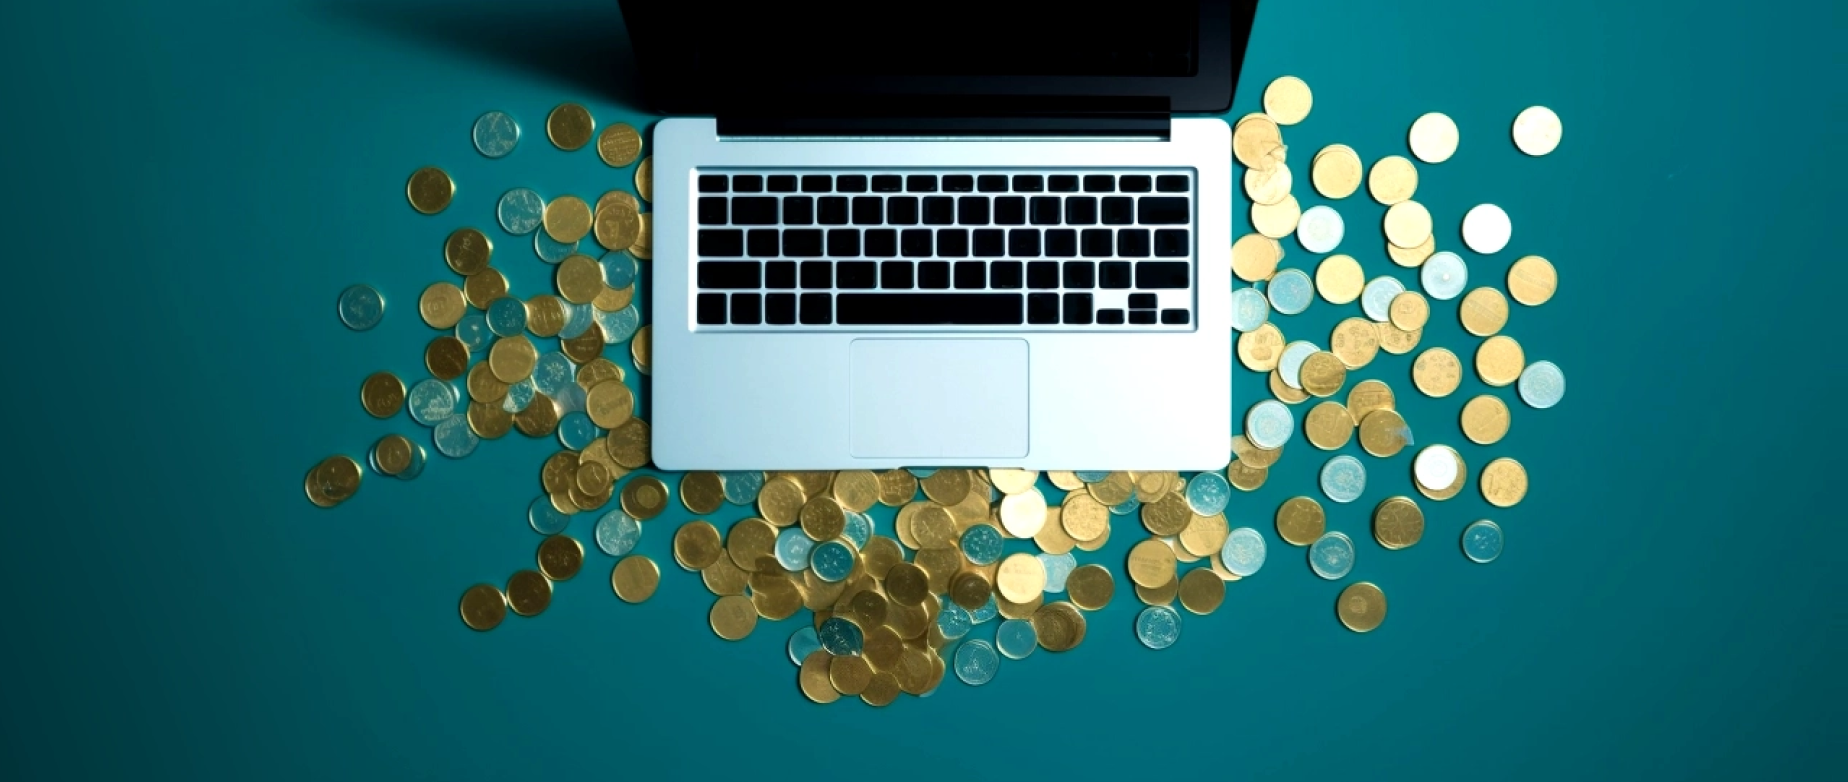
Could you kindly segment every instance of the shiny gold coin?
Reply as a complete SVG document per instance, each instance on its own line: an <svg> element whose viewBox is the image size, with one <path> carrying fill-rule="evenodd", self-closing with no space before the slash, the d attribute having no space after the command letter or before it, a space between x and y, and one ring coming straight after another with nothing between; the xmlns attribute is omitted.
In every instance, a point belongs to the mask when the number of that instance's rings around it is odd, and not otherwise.
<svg viewBox="0 0 1848 782"><path fill-rule="evenodd" d="M809 654L802 662L799 670L798 679L799 688L806 697L815 703L824 705L835 702L841 694L833 688L830 677L832 655L825 651L818 650Z"/></svg>
<svg viewBox="0 0 1848 782"><path fill-rule="evenodd" d="M586 363L600 357L604 346L604 337L601 328L593 322L580 337L560 340L561 350L576 363Z"/></svg>
<svg viewBox="0 0 1848 782"><path fill-rule="evenodd" d="M920 485L928 498L943 505L953 505L962 501L968 494L973 481L969 471L964 469L939 469L930 476L920 480Z"/></svg>
<svg viewBox="0 0 1848 782"><path fill-rule="evenodd" d="M1268 280L1275 274L1278 263L1284 255L1283 247L1276 239L1257 233L1243 235L1234 242L1232 249L1232 270L1235 276L1247 282L1258 282Z"/></svg>
<svg viewBox="0 0 1848 782"><path fill-rule="evenodd" d="M555 400L541 393L537 393L531 403L521 412L514 414L514 425L527 437L545 437L555 432L560 415L559 408Z"/></svg>
<svg viewBox="0 0 1848 782"><path fill-rule="evenodd" d="M513 418L514 414L506 410L502 404L493 402L470 401L466 414L470 429L482 439L492 440L502 438L513 428L514 422Z"/></svg>
<svg viewBox="0 0 1848 782"><path fill-rule="evenodd" d="M624 380L624 373L622 369L606 358L598 357L579 367L576 376L576 381L580 387L587 391L603 382L612 380L619 381Z"/></svg>
<svg viewBox="0 0 1848 782"><path fill-rule="evenodd" d="M743 595L748 585L749 573L736 565L727 552L718 558L712 564L701 571L703 584L716 596L735 595Z"/></svg>
<svg viewBox="0 0 1848 782"><path fill-rule="evenodd" d="M589 111L581 105L574 103L563 103L552 110L547 117L546 130L549 140L560 149L566 151L574 151L583 147L591 140L594 131L595 123Z"/></svg>
<svg viewBox="0 0 1848 782"><path fill-rule="evenodd" d="M637 167L634 176L634 186L637 193L644 201L652 201L652 156L643 158Z"/></svg>
<svg viewBox="0 0 1848 782"><path fill-rule="evenodd" d="M543 212L542 225L547 235L560 243L571 244L579 241L592 230L594 219L590 207L580 197L567 195L557 197L547 204Z"/></svg>
<svg viewBox="0 0 1848 782"><path fill-rule="evenodd" d="M1082 489L1085 484L1071 471L1047 471L1046 475L1048 479L1055 487L1067 492Z"/></svg>
<svg viewBox="0 0 1848 782"><path fill-rule="evenodd" d="M642 325L633 335L630 342L632 361L638 372L645 375L650 373L650 369L652 357L652 325Z"/></svg>
<svg viewBox="0 0 1848 782"><path fill-rule="evenodd" d="M1415 201L1407 200L1389 207L1383 221L1386 237L1390 243L1401 248L1416 248L1432 237L1432 218L1426 207Z"/></svg>
<svg viewBox="0 0 1848 782"><path fill-rule="evenodd" d="M1379 203L1390 206L1410 199L1415 193L1418 183L1418 174L1414 165L1404 157L1394 155L1382 158L1373 165L1368 176L1369 194Z"/></svg>
<svg viewBox="0 0 1848 782"><path fill-rule="evenodd" d="M1525 367L1524 353L1519 343L1507 336L1497 335L1487 339L1479 346L1475 356L1476 372L1485 384L1497 387L1504 387L1516 382Z"/></svg>
<svg viewBox="0 0 1848 782"><path fill-rule="evenodd" d="M993 594L993 586L981 572L962 572L951 579L950 598L959 606L968 610L977 610L986 604Z"/></svg>
<svg viewBox="0 0 1848 782"><path fill-rule="evenodd" d="M416 211L429 216L443 211L451 202L455 190L453 181L444 170L434 167L424 167L415 171L408 180L406 188L407 199Z"/></svg>
<svg viewBox="0 0 1848 782"><path fill-rule="evenodd" d="M1110 525L1109 509L1087 493L1075 492L1067 495L1061 509L1061 522L1067 534L1075 541L1088 541L1097 539L1107 533Z"/></svg>
<svg viewBox="0 0 1848 782"><path fill-rule="evenodd" d="M1357 582L1346 587L1338 598L1337 607L1338 618L1345 627L1357 633L1365 633L1377 628L1383 622L1387 612L1387 603L1382 591L1371 582Z"/></svg>
<svg viewBox="0 0 1848 782"><path fill-rule="evenodd" d="M869 663L863 657L849 655L832 658L829 669L830 682L834 689L843 695L856 696L861 694L870 684L874 675Z"/></svg>
<svg viewBox="0 0 1848 782"><path fill-rule="evenodd" d="M774 547L778 533L776 528L762 518L746 518L734 523L728 531L726 548L729 558L744 571L755 572L760 561L767 558L774 562Z"/></svg>
<svg viewBox="0 0 1848 782"><path fill-rule="evenodd" d="M639 603L648 600L655 592L659 584L660 572L658 567L651 559L641 555L629 555L618 562L612 570L611 581L612 589L619 598L628 603Z"/></svg>
<svg viewBox="0 0 1848 782"><path fill-rule="evenodd" d="M1417 331L1422 329L1430 316L1430 305L1423 295L1414 291L1405 291L1396 295L1389 304L1389 318L1392 325L1404 331Z"/></svg>
<svg viewBox="0 0 1848 782"><path fill-rule="evenodd" d="M1392 409L1379 409L1368 414L1359 422L1359 437L1363 450L1376 457L1388 458L1397 454L1412 441L1411 433L1402 416Z"/></svg>
<svg viewBox="0 0 1848 782"><path fill-rule="evenodd" d="M492 241L479 230L471 227L465 227L456 230L447 237L443 249L445 261L452 270L459 274L466 276L480 272L488 266L492 250Z"/></svg>
<svg viewBox="0 0 1848 782"><path fill-rule="evenodd" d="M1279 372L1275 368L1269 372L1268 383L1272 395L1277 399L1291 405L1298 404L1308 399L1309 395L1306 391L1290 387L1284 383Z"/></svg>
<svg viewBox="0 0 1848 782"><path fill-rule="evenodd" d="M1279 506L1275 516L1275 526L1280 537L1287 543L1294 546L1308 546L1325 533L1326 513L1317 501L1310 497L1299 496L1287 500Z"/></svg>
<svg viewBox="0 0 1848 782"><path fill-rule="evenodd" d="M628 250L632 256L639 260L652 260L652 213L644 213L640 215L641 223L641 229L635 244L631 245Z"/></svg>
<svg viewBox="0 0 1848 782"><path fill-rule="evenodd" d="M368 376L362 383L361 394L362 405L368 414L376 418L388 418L395 415L403 408L406 392L402 381L392 373L381 371Z"/></svg>
<svg viewBox="0 0 1848 782"><path fill-rule="evenodd" d="M527 300L526 305L528 313L527 328L533 335L543 338L555 337L564 325L566 315L563 305L557 297L550 294L538 294Z"/></svg>
<svg viewBox="0 0 1848 782"><path fill-rule="evenodd" d="M1323 450L1336 450L1347 444L1351 439L1356 427L1344 406L1337 402L1325 401L1312 408L1304 419L1304 432L1311 444Z"/></svg>
<svg viewBox="0 0 1848 782"><path fill-rule="evenodd" d="M1503 457L1494 460L1484 467L1479 481L1479 485L1483 498L1492 505L1502 508L1512 507L1523 499L1528 490L1528 478L1524 467L1514 459Z"/></svg>
<svg viewBox="0 0 1848 782"><path fill-rule="evenodd" d="M1176 560L1174 551L1164 541L1152 539L1139 543L1131 549L1128 559L1128 571L1133 582L1139 585L1150 588L1160 587L1174 580Z"/></svg>
<svg viewBox="0 0 1848 782"><path fill-rule="evenodd" d="M408 438L397 434L389 434L380 438L374 445L374 460L379 471L387 476L397 476L410 467L416 447Z"/></svg>
<svg viewBox="0 0 1848 782"><path fill-rule="evenodd" d="M1345 383L1347 372L1345 364L1332 353L1318 351L1307 357L1301 367L1299 375L1304 391L1316 397L1325 398L1337 393Z"/></svg>
<svg viewBox="0 0 1848 782"><path fill-rule="evenodd" d="M585 395L585 409L587 414L596 425L605 429L613 430L630 420L634 411L634 395L622 381L613 379L605 381L590 389Z"/></svg>
<svg viewBox="0 0 1848 782"><path fill-rule="evenodd" d="M736 641L747 637L755 627L758 617L758 612L751 599L736 595L718 597L709 611L709 625L717 636L729 641Z"/></svg>
<svg viewBox="0 0 1848 782"><path fill-rule="evenodd" d="M1294 125L1306 118L1310 111L1313 103L1312 93L1307 84L1297 77L1291 76L1282 76L1272 81L1265 91L1263 97L1265 113L1280 125Z"/></svg>
<svg viewBox="0 0 1848 782"><path fill-rule="evenodd" d="M1044 592L1047 576L1043 563L1033 555L1025 553L1015 553L1002 560L996 575L995 585L997 593L1008 600L1018 603L1025 602Z"/></svg>
<svg viewBox="0 0 1848 782"><path fill-rule="evenodd" d="M1461 362L1450 350L1435 346L1421 353L1413 364L1413 384L1425 395L1435 398L1443 398L1454 392L1460 385L1462 374Z"/></svg>
<svg viewBox="0 0 1848 782"><path fill-rule="evenodd" d="M865 632L863 648L861 654L868 660L874 671L895 671L900 663L905 648L902 640L895 630L889 627L875 625Z"/></svg>
<svg viewBox="0 0 1848 782"><path fill-rule="evenodd" d="M645 521L658 515L665 509L668 499L668 490L664 483L658 478L647 474L630 480L624 487L621 493L621 502L623 510L639 521Z"/></svg>
<svg viewBox="0 0 1848 782"><path fill-rule="evenodd" d="M1193 516L1188 525L1176 538L1182 550L1196 557L1206 557L1220 551L1229 535L1230 527L1223 512L1207 516Z"/></svg>
<svg viewBox="0 0 1848 782"><path fill-rule="evenodd" d="M1293 184L1293 174L1287 165L1279 163L1266 168L1248 168L1243 177L1243 183L1246 194L1254 203L1275 205L1290 195Z"/></svg>
<svg viewBox="0 0 1848 782"><path fill-rule="evenodd" d="M1274 324L1266 323L1251 331L1241 334L1237 342L1237 353L1241 363L1248 369L1254 372L1269 372L1277 367L1284 345L1283 335Z"/></svg>
<svg viewBox="0 0 1848 782"><path fill-rule="evenodd" d="M1250 168L1267 168L1285 162L1286 151L1283 145L1279 128L1274 120L1262 114L1252 114L1240 119L1234 126L1232 145L1234 157L1242 164Z"/></svg>
<svg viewBox="0 0 1848 782"><path fill-rule="evenodd" d="M538 358L538 353L532 342L523 335L495 340L489 352L488 363L495 378L505 383L511 384L519 382L531 376Z"/></svg>
<svg viewBox="0 0 1848 782"><path fill-rule="evenodd" d="M683 505L691 512L701 515L712 514L721 508L725 500L722 480L718 474L710 471L691 471L683 474L680 484L680 497Z"/></svg>
<svg viewBox="0 0 1848 782"><path fill-rule="evenodd" d="M617 168L626 167L635 161L641 150L643 141L637 129L627 123L615 123L608 126L598 135L597 146L598 155L606 165Z"/></svg>
<svg viewBox="0 0 1848 782"><path fill-rule="evenodd" d="M432 340L427 346L425 353L425 367L432 377L446 381L461 377L467 370L469 355L467 345L454 336L442 336Z"/></svg>
<svg viewBox="0 0 1848 782"><path fill-rule="evenodd" d="M1393 355L1405 355L1417 347L1422 337L1422 329L1410 332L1401 330L1387 322L1375 324L1379 339L1381 349Z"/></svg>
<svg viewBox="0 0 1848 782"><path fill-rule="evenodd" d="M1432 489L1418 482L1414 474L1413 484L1418 491L1428 498L1439 501L1443 501L1453 498L1458 495L1466 484L1468 476L1466 463L1455 450L1446 446L1435 446L1450 455L1457 467L1456 476L1450 486L1439 489Z"/></svg>
<svg viewBox="0 0 1848 782"><path fill-rule="evenodd" d="M1443 162L1451 157L1458 147L1459 135L1457 125L1446 115L1434 112L1421 115L1411 126L1408 140L1411 151L1421 161L1434 164Z"/></svg>
<svg viewBox="0 0 1848 782"><path fill-rule="evenodd" d="M631 305L634 299L636 285L632 284L619 289L605 287L591 302L592 306L602 312L617 312Z"/></svg>
<svg viewBox="0 0 1848 782"><path fill-rule="evenodd" d="M494 629L503 621L507 612L507 605L505 597L499 589L489 584L476 584L465 591L460 602L460 615L466 626L476 631L486 631Z"/></svg>
<svg viewBox="0 0 1848 782"><path fill-rule="evenodd" d="M1093 552L1100 550L1108 543L1110 536L1110 528L1105 526L1102 533L1098 537L1087 541L1074 539L1074 547L1080 551Z"/></svg>
<svg viewBox="0 0 1848 782"><path fill-rule="evenodd" d="M1254 203L1251 208L1250 218L1254 229L1260 234L1271 239L1280 239L1294 232L1301 215L1300 205L1294 196L1286 196L1283 200L1273 205Z"/></svg>
<svg viewBox="0 0 1848 782"><path fill-rule="evenodd" d="M1255 491L1263 486L1268 476L1268 468L1258 468L1241 461L1235 461L1228 465L1226 473L1228 481L1233 487L1243 491Z"/></svg>
<svg viewBox="0 0 1848 782"><path fill-rule="evenodd" d="M1350 390L1346 406L1350 416L1357 423L1375 410L1395 408L1396 401L1393 392L1384 382L1377 380L1366 380L1358 383Z"/></svg>
<svg viewBox="0 0 1848 782"><path fill-rule="evenodd" d="M1141 521L1150 534L1164 537L1180 534L1193 519L1193 514L1185 498L1176 492L1151 503L1143 504L1140 509Z"/></svg>
<svg viewBox="0 0 1848 782"><path fill-rule="evenodd" d="M887 574L884 583L889 599L903 605L918 605L930 596L928 574L916 564L907 562L894 563Z"/></svg>
<svg viewBox="0 0 1848 782"><path fill-rule="evenodd" d="M688 569L701 570L710 567L726 554L718 531L709 521L695 520L684 524L676 531L673 541L673 551L677 562Z"/></svg>
<svg viewBox="0 0 1848 782"><path fill-rule="evenodd" d="M541 475L543 490L549 493L564 491L567 487L575 482L575 474L579 461L579 456L576 452L562 451L554 454L543 463Z"/></svg>
<svg viewBox="0 0 1848 782"><path fill-rule="evenodd" d="M865 690L860 695L862 702L873 707L884 707L894 702L902 690L894 673L881 671L875 674Z"/></svg>
<svg viewBox="0 0 1848 782"><path fill-rule="evenodd" d="M594 215L592 231L599 245L611 251L623 251L632 246L640 234L641 222L639 209L632 195L618 191L613 191L598 199Z"/></svg>
<svg viewBox="0 0 1848 782"><path fill-rule="evenodd" d="M1314 158L1311 168L1311 180L1317 192L1327 198L1340 199L1350 196L1358 189L1364 177L1364 166L1358 154L1350 147L1340 144L1333 144L1320 151Z"/></svg>
<svg viewBox="0 0 1848 782"><path fill-rule="evenodd" d="M1281 456L1282 448L1267 450L1261 449L1251 444L1244 435L1234 435L1231 442L1231 448L1234 458L1250 467L1260 469L1267 469L1274 464Z"/></svg>
<svg viewBox="0 0 1848 782"><path fill-rule="evenodd" d="M1466 331L1476 336L1486 337L1494 335L1505 326L1509 316L1509 308L1507 300L1497 289L1481 286L1469 292L1459 305L1459 317Z"/></svg>
<svg viewBox="0 0 1848 782"><path fill-rule="evenodd" d="M584 549L578 541L566 535L559 534L548 536L539 546L536 559L541 573L547 578L555 582L569 580L578 573L584 563Z"/></svg>
<svg viewBox="0 0 1848 782"><path fill-rule="evenodd" d="M555 285L560 294L565 300L575 304L591 303L606 287L602 266L588 256L575 254L568 257L560 263L555 273Z"/></svg>
<svg viewBox="0 0 1848 782"><path fill-rule="evenodd" d="M988 471L990 481L995 489L1005 494L1016 494L1024 492L1035 487L1040 473L1034 470L991 468Z"/></svg>
<svg viewBox="0 0 1848 782"><path fill-rule="evenodd" d="M549 606L552 596L552 583L541 574L532 570L521 570L511 576L505 589L506 598L509 606L515 614L526 617L536 616L541 613Z"/></svg>
<svg viewBox="0 0 1848 782"><path fill-rule="evenodd" d="M766 520L777 527L786 527L796 522L807 498L800 484L785 475L769 479L760 491L757 502L760 515Z"/></svg>
<svg viewBox="0 0 1848 782"><path fill-rule="evenodd" d="M1354 317L1342 320L1330 334L1330 351L1350 370L1365 367L1375 358L1380 348L1379 333L1374 323L1364 318Z"/></svg>
<svg viewBox="0 0 1848 782"><path fill-rule="evenodd" d="M828 541L840 536L844 532L845 522L845 515L841 506L831 496L817 496L806 501L797 513L802 530L814 541Z"/></svg>
<svg viewBox="0 0 1848 782"><path fill-rule="evenodd" d="M428 326L438 329L449 329L454 327L466 313L468 305L460 288L448 282L437 282L427 287L419 297L419 314Z"/></svg>
<svg viewBox="0 0 1848 782"><path fill-rule="evenodd" d="M488 267L466 278L463 287L463 292L469 304L477 309L485 311L493 301L508 295L508 284L503 274L497 269Z"/></svg>
<svg viewBox="0 0 1848 782"><path fill-rule="evenodd" d="M864 513L880 501L880 478L869 470L847 470L837 475L832 486L833 495L837 503L850 510Z"/></svg>
<svg viewBox="0 0 1848 782"><path fill-rule="evenodd" d="M893 469L878 474L880 489L879 502L889 507L897 507L913 500L918 490L918 481L911 473L902 469Z"/></svg>
<svg viewBox="0 0 1848 782"><path fill-rule="evenodd" d="M1109 603L1114 593L1114 579L1108 568L1095 564L1087 564L1076 568L1067 576L1066 591L1072 602L1084 610L1099 610Z"/></svg>
<svg viewBox="0 0 1848 782"><path fill-rule="evenodd" d="M1087 622L1082 613L1069 602L1059 601L1041 606L1031 614L1031 620L1041 647L1050 652L1068 651L1080 645L1086 636Z"/></svg>
<svg viewBox="0 0 1848 782"><path fill-rule="evenodd" d="M752 576L750 596L756 614L771 621L780 621L788 618L804 607L804 599L798 581L789 574L780 570L772 559L760 564L758 572Z"/></svg>
<svg viewBox="0 0 1848 782"><path fill-rule="evenodd" d="M1202 567L1190 570L1179 579L1178 598L1183 607L1190 612L1199 615L1207 615L1213 613L1223 602L1225 595L1225 582L1209 568Z"/></svg>
<svg viewBox="0 0 1848 782"><path fill-rule="evenodd" d="M1508 406L1498 398L1490 395L1480 395L1471 399L1464 407L1461 414L1461 429L1468 439L1479 445L1489 445L1500 441L1508 433L1511 423L1511 416Z"/></svg>
<svg viewBox="0 0 1848 782"><path fill-rule="evenodd" d="M1556 291L1558 283L1557 272L1551 263L1543 257L1529 255L1518 260L1510 267L1507 278L1508 294L1516 301L1527 306L1538 306L1549 300Z"/></svg>
<svg viewBox="0 0 1848 782"><path fill-rule="evenodd" d="M579 468L574 476L574 484L579 491L593 495L600 492L613 481L613 474L608 467L601 462L586 459L581 461Z"/></svg>
<svg viewBox="0 0 1848 782"><path fill-rule="evenodd" d="M1400 496L1387 498L1375 508L1372 518L1372 528L1375 539L1382 546L1390 550L1405 549L1421 541L1425 526L1425 516L1412 499Z"/></svg>
<svg viewBox="0 0 1848 782"><path fill-rule="evenodd" d="M1139 584L1134 584L1134 590L1138 599L1146 605L1160 605L1165 606L1172 605L1178 593L1179 585L1179 579L1177 578L1164 585L1157 587L1145 587Z"/></svg>
<svg viewBox="0 0 1848 782"><path fill-rule="evenodd" d="M1395 264L1408 268L1418 268L1435 252L1435 236L1430 236L1417 246L1410 248L1401 248L1393 245L1390 241L1386 242L1386 250L1389 257Z"/></svg>
<svg viewBox="0 0 1848 782"><path fill-rule="evenodd" d="M1315 278L1316 289L1325 301L1336 305L1352 303L1360 297L1366 281L1360 265L1353 257L1343 254L1326 256L1318 265Z"/></svg>

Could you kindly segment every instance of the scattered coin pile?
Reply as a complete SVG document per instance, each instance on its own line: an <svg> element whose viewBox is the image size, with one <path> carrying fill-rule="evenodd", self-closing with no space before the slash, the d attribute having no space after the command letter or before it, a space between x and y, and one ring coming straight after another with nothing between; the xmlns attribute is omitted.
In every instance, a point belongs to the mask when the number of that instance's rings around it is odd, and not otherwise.
<svg viewBox="0 0 1848 782"><path fill-rule="evenodd" d="M675 565L698 574L713 598L706 622L721 639L744 639L761 620L780 621L810 611L785 645L802 693L818 703L853 695L874 706L933 691L949 672L970 686L990 682L1004 660L1075 649L1087 638L1087 616L1114 600L1118 579L1109 566L1079 563L1075 553L1101 550L1118 524L1140 523L1123 572L1142 608L1134 620L1134 635L1151 650L1177 643L1185 614L1210 615L1225 601L1227 584L1255 575L1267 560L1267 535L1227 520L1232 493L1261 487L1299 425L1291 406L1318 399L1300 419L1304 436L1315 449L1338 450L1355 438L1371 457L1392 457L1414 442L1390 385L1379 379L1352 380L1381 350L1400 355L1416 350L1437 302L1462 297L1457 316L1476 338L1475 370L1491 386L1515 385L1528 406L1549 408L1563 397L1564 375L1551 362L1527 362L1519 344L1504 334L1510 298L1529 308L1550 299L1558 280L1546 259L1528 255L1508 267L1506 295L1491 286L1467 291L1468 267L1456 253L1438 250L1431 213L1414 200L1420 169L1405 157L1385 156L1368 169L1353 148L1331 144L1310 161L1310 183L1326 199L1346 199L1362 186L1386 209L1382 224L1388 258L1419 273L1423 294L1338 252L1346 221L1328 205L1299 210L1281 128L1307 119L1313 96L1302 80L1283 76L1265 91L1263 112L1239 119L1232 138L1255 228L1232 247L1234 275L1251 285L1232 292L1239 363L1268 377L1273 398L1251 405L1224 472L1045 472L1010 469L683 473L674 487L652 473L648 423L637 416L630 374L606 352L626 342L632 369L647 374L652 343L634 299L641 261L651 256L651 176L640 133L624 123L597 130L585 107L564 103L547 116L546 137L567 153L591 144L611 168L634 166L634 194L613 190L593 200L515 187L499 198L493 219L508 236L531 236L537 259L554 266L555 290L518 299L493 265L495 244L480 228L457 227L443 244L444 260L462 282L434 282L419 296L418 313L439 335L424 348L425 377L409 387L389 372L376 372L361 383L362 408L379 419L407 410L442 455L458 459L513 430L562 445L538 470L542 492L527 508L527 523L542 536L533 568L518 571L502 586L475 584L461 596L460 617L476 631L546 610L555 584L577 576L587 552L565 530L576 513L595 513L593 544L616 561L609 582L618 600L647 601L660 585L660 566L634 551L645 525L677 501L697 517L671 533ZM1354 567L1356 543L1329 525L1319 500L1295 496L1275 510L1275 533L1287 545L1306 548L1310 572L1339 581ZM1447 500L1464 490L1468 469L1454 448L1431 444L1415 456L1411 482L1429 501ZM1372 510L1373 538L1386 551L1419 544L1427 522L1412 498L1392 495ZM1306 312L1317 295L1332 306L1359 303L1363 316L1342 320L1323 346L1286 338L1270 316ZM305 492L317 506L331 507L356 495L364 471L355 459L336 454L309 471ZM370 447L367 464L375 474L410 480L423 471L428 453L408 437L391 433ZM1461 384L1462 361L1451 351L1430 346L1414 361L1413 386L1428 397L1447 397ZM1335 616L1355 633L1380 627L1388 604L1379 586L1357 581L1340 592ZM1499 398L1483 394L1462 405L1461 433L1476 444L1496 444L1509 430L1511 411ZM1464 216L1462 242L1479 255L1499 253L1512 234L1507 214L1487 203ZM1320 490L1333 503L1357 502L1369 483L1362 460L1340 453L1320 466ZM1459 129L1442 114L1426 114L1411 126L1410 151L1428 165L1455 154ZM1484 465L1477 486L1492 506L1511 507L1526 494L1528 476L1513 458ZM503 158L519 144L520 125L505 112L489 111L473 125L473 145L486 158ZM433 166L414 171L405 190L413 209L434 216L449 207L455 183ZM1530 156L1557 146L1561 127L1552 112L1535 106L1515 120L1514 143ZM384 296L362 284L341 293L338 316L350 329L369 330L384 316ZM1470 561L1488 563L1502 551L1501 527L1483 519L1466 527L1460 545ZM1289 235L1320 260L1315 271L1280 267ZM889 532L871 516L877 505L895 510Z"/></svg>

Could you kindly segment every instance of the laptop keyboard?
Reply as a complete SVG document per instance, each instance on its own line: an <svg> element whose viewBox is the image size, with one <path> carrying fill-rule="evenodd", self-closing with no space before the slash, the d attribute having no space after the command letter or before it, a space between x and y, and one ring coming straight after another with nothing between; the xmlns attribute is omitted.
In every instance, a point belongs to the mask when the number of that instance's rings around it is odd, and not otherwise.
<svg viewBox="0 0 1848 782"><path fill-rule="evenodd" d="M1190 330L1194 321L1194 178L1192 170L1020 171L716 170L701 169L693 193L695 321L704 330L878 329L892 327L1061 330Z"/></svg>

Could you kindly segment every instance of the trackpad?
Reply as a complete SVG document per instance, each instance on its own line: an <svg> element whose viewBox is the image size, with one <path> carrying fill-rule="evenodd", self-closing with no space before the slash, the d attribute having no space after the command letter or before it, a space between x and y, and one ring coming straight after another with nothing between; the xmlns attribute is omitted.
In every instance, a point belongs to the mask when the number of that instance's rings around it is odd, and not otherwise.
<svg viewBox="0 0 1848 782"><path fill-rule="evenodd" d="M854 457L918 459L920 465L953 463L946 460L1025 457L1029 447L1029 358L1027 341L1018 339L858 339L850 345L850 437Z"/></svg>

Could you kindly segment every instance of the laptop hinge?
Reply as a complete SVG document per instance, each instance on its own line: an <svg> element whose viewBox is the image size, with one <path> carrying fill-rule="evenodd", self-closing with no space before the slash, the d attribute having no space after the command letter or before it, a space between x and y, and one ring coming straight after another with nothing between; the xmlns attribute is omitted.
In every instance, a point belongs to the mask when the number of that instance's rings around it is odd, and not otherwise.
<svg viewBox="0 0 1848 782"><path fill-rule="evenodd" d="M1170 119L1166 98L1129 97L999 96L880 96L876 98L857 98L824 105L814 104L757 105L716 115L719 136L863 136L928 137L936 136L1135 137L1164 140L1170 136Z"/></svg>

